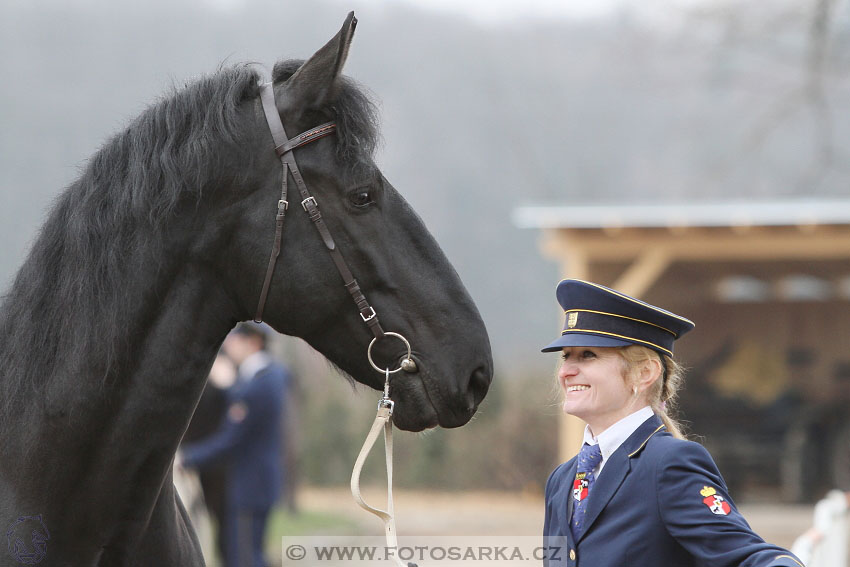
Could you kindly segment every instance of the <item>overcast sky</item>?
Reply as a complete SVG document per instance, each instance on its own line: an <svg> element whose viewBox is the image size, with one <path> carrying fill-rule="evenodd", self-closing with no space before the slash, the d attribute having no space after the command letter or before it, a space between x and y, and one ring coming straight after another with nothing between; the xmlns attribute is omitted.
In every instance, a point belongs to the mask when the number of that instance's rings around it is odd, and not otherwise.
<svg viewBox="0 0 850 567"><path fill-rule="evenodd" d="M364 4L372 4L378 6L402 2L414 5L422 9L457 13L483 23L504 23L516 18L590 18L603 16L611 12L617 5L621 4L623 0L526 0L522 1L512 0L359 0ZM342 4L346 0L339 0Z"/></svg>
<svg viewBox="0 0 850 567"><path fill-rule="evenodd" d="M674 20L683 9L707 4L722 5L732 5L746 0L540 0L335 0L345 9L364 10L381 10L393 5L406 4L427 11L436 11L456 14L483 25L502 25L521 20L560 19L570 19L577 20L603 18L618 12L628 11L631 15L652 20L662 24ZM251 0L206 0L209 4L224 10L244 4Z"/></svg>
<svg viewBox="0 0 850 567"><path fill-rule="evenodd" d="M651 20L661 25L668 23L675 23L682 11L704 5L732 5L740 3L746 0L548 0L336 0L343 4L352 5L352 1L363 6L369 5L379 7L402 3L416 6L423 10L455 13L485 25L500 25L523 19L552 19L563 18L577 20L603 18L618 12L627 11L634 16ZM224 1L243 1L241 0L220 0Z"/></svg>

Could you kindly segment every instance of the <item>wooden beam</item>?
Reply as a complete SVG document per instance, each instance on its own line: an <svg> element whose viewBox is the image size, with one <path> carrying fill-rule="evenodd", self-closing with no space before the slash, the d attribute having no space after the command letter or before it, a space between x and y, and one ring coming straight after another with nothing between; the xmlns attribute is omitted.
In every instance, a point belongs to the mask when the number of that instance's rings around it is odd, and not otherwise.
<svg viewBox="0 0 850 567"><path fill-rule="evenodd" d="M561 268L561 278L587 279L589 275L589 259L582 243L574 243L563 231L553 230L546 230L541 240L541 249L544 256L560 262Z"/></svg>
<svg viewBox="0 0 850 567"><path fill-rule="evenodd" d="M671 255L666 249L659 247L654 247L643 252L621 276L612 287L621 292L636 297L640 297L644 295L671 263Z"/></svg>
<svg viewBox="0 0 850 567"><path fill-rule="evenodd" d="M628 261L643 254L647 249L662 248L669 254L671 261L761 261L850 259L850 230L819 230L808 234L793 227L791 230L771 231L754 230L743 233L735 233L731 231L690 231L681 235L675 235L668 232L627 230L615 239L600 231L564 230L561 239L566 247L579 248L592 261Z"/></svg>

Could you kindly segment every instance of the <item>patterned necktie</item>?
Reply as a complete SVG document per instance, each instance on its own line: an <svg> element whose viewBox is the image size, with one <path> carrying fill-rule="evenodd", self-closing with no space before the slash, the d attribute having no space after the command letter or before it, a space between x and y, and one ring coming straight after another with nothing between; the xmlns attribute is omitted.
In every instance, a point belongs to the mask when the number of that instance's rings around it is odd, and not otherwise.
<svg viewBox="0 0 850 567"><path fill-rule="evenodd" d="M592 471L602 460L601 450L599 444L593 445L584 444L579 452L576 477L574 481L572 494L574 501L572 520L570 526L574 541L582 534L589 492L593 486L595 478Z"/></svg>

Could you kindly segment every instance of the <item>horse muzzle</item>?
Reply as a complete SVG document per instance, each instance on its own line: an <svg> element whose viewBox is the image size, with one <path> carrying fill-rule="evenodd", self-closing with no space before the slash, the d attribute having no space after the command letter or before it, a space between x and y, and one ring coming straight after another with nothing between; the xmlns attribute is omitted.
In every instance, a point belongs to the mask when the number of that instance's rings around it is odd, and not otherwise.
<svg viewBox="0 0 850 567"><path fill-rule="evenodd" d="M447 385L445 380L437 380L430 368L429 364L415 353L412 358L416 367L415 371L401 372L391 378L391 398L395 401L394 424L401 429L411 431L419 431L438 426L445 428L454 428L462 426L470 421L487 392L492 379L492 372L489 366L481 364L458 379L454 384Z"/></svg>

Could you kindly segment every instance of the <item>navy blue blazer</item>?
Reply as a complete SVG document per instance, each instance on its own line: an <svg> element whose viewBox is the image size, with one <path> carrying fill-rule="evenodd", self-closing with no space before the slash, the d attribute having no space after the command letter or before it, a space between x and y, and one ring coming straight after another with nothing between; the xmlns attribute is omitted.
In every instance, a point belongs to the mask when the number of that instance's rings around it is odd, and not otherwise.
<svg viewBox="0 0 850 567"><path fill-rule="evenodd" d="M211 436L182 448L182 461L184 466L203 469L206 465L216 462L228 461L228 504L238 509L264 510L272 506L281 493L283 476L281 461L282 442L280 424L288 375L285 369L276 362L259 371L251 380L236 383L228 393L228 411L222 426Z"/></svg>
<svg viewBox="0 0 850 567"><path fill-rule="evenodd" d="M717 567L802 567L802 563L785 549L768 544L752 531L729 497L725 483L710 455L700 444L675 438L667 432L658 416L651 416L608 459L588 498L584 533L574 542L569 526L574 500L572 493L576 469L576 457L561 465L554 471L547 482L544 538L551 546L544 566L595 567L694 567L703 565Z"/></svg>

